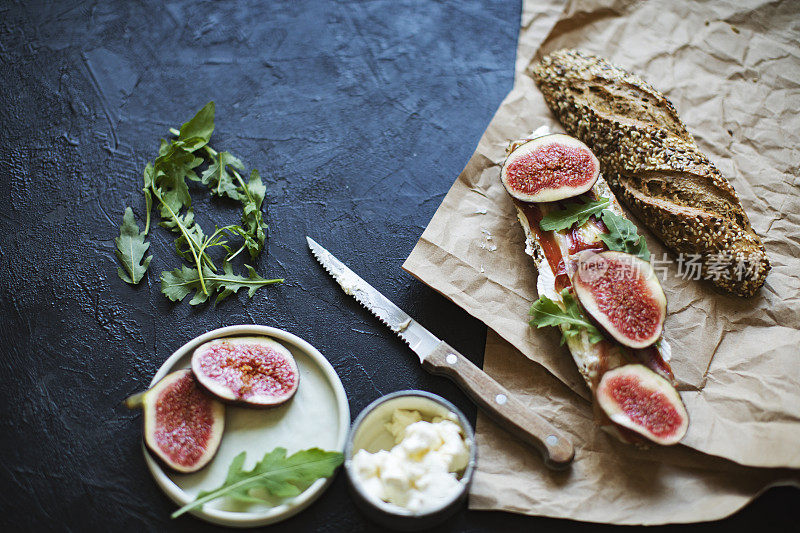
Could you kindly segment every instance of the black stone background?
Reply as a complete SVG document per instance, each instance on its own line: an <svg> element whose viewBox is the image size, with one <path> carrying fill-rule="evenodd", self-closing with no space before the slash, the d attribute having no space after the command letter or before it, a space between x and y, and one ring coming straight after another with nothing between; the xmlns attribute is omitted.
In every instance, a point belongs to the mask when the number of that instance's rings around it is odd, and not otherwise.
<svg viewBox="0 0 800 533"><path fill-rule="evenodd" d="M512 82L520 4L488 0L328 2L306 1L142 2L0 2L0 278L1 320L0 526L2 530L125 531L155 530L206 531L213 527L190 517L170 521L171 504L150 478L140 451L140 414L120 408L120 400L147 384L160 364L178 347L196 335L224 325L258 323L286 329L310 341L330 359L347 389L353 417L374 398L399 389L418 388L433 391L453 401L474 420L475 408L451 383L423 373L410 350L333 284L308 253L303 236L312 235L438 335L480 364L486 327L399 268L470 155ZM269 248L256 264L262 274L287 278L285 285L259 291L251 302L242 294L214 308L172 304L159 293L158 272L178 266L170 235L158 228L151 239L154 258L146 282L133 289L117 278L112 243L126 204L143 216L139 179L145 162L153 158L160 138L212 98L218 104L214 147L231 150L262 172L268 187ZM272 528L276 531L375 531L353 507L340 474L325 495L302 514ZM685 528L694 531L726 531L733 527L787 529L799 501L797 491L775 488L730 520ZM609 527L558 520L465 510L441 528L447 531L592 531ZM194 195L203 226L239 219L235 207Z"/></svg>

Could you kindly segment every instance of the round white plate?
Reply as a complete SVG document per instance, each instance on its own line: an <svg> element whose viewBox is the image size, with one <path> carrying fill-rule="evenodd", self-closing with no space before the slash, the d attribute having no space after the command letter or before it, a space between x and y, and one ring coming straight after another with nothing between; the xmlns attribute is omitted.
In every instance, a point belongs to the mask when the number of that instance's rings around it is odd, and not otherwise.
<svg viewBox="0 0 800 533"><path fill-rule="evenodd" d="M307 342L294 335L279 329L257 325L238 325L213 330L192 340L177 350L162 366L153 379L151 386L171 371L189 367L191 355L196 347L212 339L231 336L258 335L271 337L288 348L296 360L300 374L299 387L293 399L282 406L268 409L245 408L227 405L225 427L220 448L211 462L197 473L181 474L164 469L143 445L145 461L159 487L180 507L193 500L200 491L213 489L223 484L229 466L234 457L243 451L247 452L244 468L249 470L268 452L277 447L285 447L288 455L300 450L314 447L334 451L343 451L350 424L350 413L345 391L337 374L325 357ZM236 502L223 498L206 503L202 508L189 512L202 519L217 524L236 527L256 527L274 523L300 512L321 495L333 478L318 480L300 495L275 506Z"/></svg>

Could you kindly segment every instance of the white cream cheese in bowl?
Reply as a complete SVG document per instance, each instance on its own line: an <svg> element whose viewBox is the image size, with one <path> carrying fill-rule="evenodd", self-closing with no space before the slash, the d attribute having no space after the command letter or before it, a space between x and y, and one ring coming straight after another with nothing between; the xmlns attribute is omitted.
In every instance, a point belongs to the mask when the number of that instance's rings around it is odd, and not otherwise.
<svg viewBox="0 0 800 533"><path fill-rule="evenodd" d="M454 406L438 396L420 391L406 391L388 395L374 402L361 413L354 424L345 451L345 466L356 501L369 516L383 525L396 529L416 529L430 526L452 514L464 501L475 463L474 436L468 422Z"/></svg>

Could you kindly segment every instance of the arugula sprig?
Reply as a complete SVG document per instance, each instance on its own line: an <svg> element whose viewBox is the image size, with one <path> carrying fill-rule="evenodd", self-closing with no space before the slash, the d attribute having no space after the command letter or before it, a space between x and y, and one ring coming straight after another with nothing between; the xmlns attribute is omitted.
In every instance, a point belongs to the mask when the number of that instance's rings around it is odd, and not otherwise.
<svg viewBox="0 0 800 533"><path fill-rule="evenodd" d="M178 269L162 272L161 277L162 293L171 300L177 302L181 301L194 290L195 294L189 303L195 305L206 302L212 294L217 294L216 303L243 288L248 288L248 296L252 297L257 289L263 286L282 282L282 279L266 279L258 275L253 267L245 265L248 272L247 277L234 274L230 263L224 263L222 274L217 274L207 267L203 267L203 276L197 269L183 265Z"/></svg>
<svg viewBox="0 0 800 533"><path fill-rule="evenodd" d="M267 227L263 220L261 208L265 197L266 189L257 170L253 168L248 182L245 182L240 173L245 167L240 160L228 152L218 152L206 143L202 147L210 161L209 165L199 178L189 177L195 181L199 181L208 187L212 194L221 197L227 197L242 204L242 232L237 232L244 240L244 245L231 256L238 255L243 249L247 250L253 260L263 251ZM171 133L180 137L181 131L170 129Z"/></svg>
<svg viewBox="0 0 800 533"><path fill-rule="evenodd" d="M630 220L607 209L610 204L610 199L604 197L594 200L584 197L578 197L578 201L569 203L564 209L553 211L544 216L540 222L540 229L547 231L557 231L567 229L575 225L581 226L592 216L599 216L608 229L608 233L598 235L611 251L619 251L631 254L639 257L646 261L650 261L650 254L645 239L639 235L636 227Z"/></svg>
<svg viewBox="0 0 800 533"><path fill-rule="evenodd" d="M162 292L173 301L182 293L180 300L192 291L197 291L189 303L193 305L207 301L212 294L218 294L215 303L244 287L249 287L249 298L258 287L284 281L280 279L268 280L259 276L251 266L247 265L248 277L234 275L230 262L246 249L253 261L263 251L267 227L263 220L262 208L266 189L257 171L252 170L249 181L245 182L239 172L244 170L244 163L228 152L217 152L208 144L214 129L215 104L212 100L179 129L169 129L175 138L170 141L161 139L158 158L146 165L143 174L143 191L147 213L144 233L135 228L141 246L145 245L144 238L149 232L153 207L157 207L161 226L176 234L175 245L176 253L191 265L161 273ZM204 183L214 195L230 198L242 204L242 224L219 227L208 237L196 221L187 180ZM120 278L137 284L147 270L149 260L139 265L134 274L128 267L132 264L126 255L119 258L125 270L120 269ZM209 252L218 246L226 252L222 261L223 274L218 274L218 268ZM207 168L198 177L198 167L208 162ZM120 234L133 231L124 224ZM232 246L229 239L241 240L240 244Z"/></svg>
<svg viewBox="0 0 800 533"><path fill-rule="evenodd" d="M561 344L565 343L567 339L579 335L582 331L586 331L590 342L595 343L603 339L602 334L585 316L576 299L570 293L566 288L561 291L561 297L564 304L564 308L543 294L532 306L530 310L531 319L529 324L538 328L549 326L561 326L562 336Z"/></svg>
<svg viewBox="0 0 800 533"><path fill-rule="evenodd" d="M213 490L200 492L195 500L175 511L170 517L176 518L189 511L217 498L224 497L247 503L264 503L270 500L258 496L252 489L263 489L275 498L288 498L298 496L318 479L330 477L343 460L343 455L339 452L326 451L316 448L299 451L287 457L286 449L279 447L264 455L263 459L248 471L243 469L246 452L242 452L233 459L224 482L221 486Z"/></svg>

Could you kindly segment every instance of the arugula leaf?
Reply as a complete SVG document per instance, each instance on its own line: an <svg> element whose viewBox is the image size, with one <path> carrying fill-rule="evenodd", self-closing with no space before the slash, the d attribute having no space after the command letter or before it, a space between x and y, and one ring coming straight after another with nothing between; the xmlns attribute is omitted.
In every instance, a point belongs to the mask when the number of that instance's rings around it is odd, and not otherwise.
<svg viewBox="0 0 800 533"><path fill-rule="evenodd" d="M160 139L159 152L159 156L162 156L166 154L172 145L173 144L164 139Z"/></svg>
<svg viewBox="0 0 800 533"><path fill-rule="evenodd" d="M251 173L250 179L245 189L249 201L254 209L255 212L260 212L265 197L266 189L257 170L253 169Z"/></svg>
<svg viewBox="0 0 800 533"><path fill-rule="evenodd" d="M142 190L144 194L146 203L146 221L144 233L148 235L151 220L152 202L152 196L151 189L154 183L155 177L155 172L151 162L146 164L143 174L143 180L144 186Z"/></svg>
<svg viewBox="0 0 800 533"><path fill-rule="evenodd" d="M221 486L213 490L200 492L195 500L175 511L170 517L175 518L210 501L224 496L241 502L270 502L265 498L261 498L251 493L252 489L263 489L274 497L287 498L299 495L318 479L331 477L336 469L343 461L343 455L339 452L326 451L316 448L299 451L287 457L286 449L279 447L264 455L263 459L249 471L242 469L247 453L243 452L234 458L230 466L225 480Z"/></svg>
<svg viewBox="0 0 800 533"><path fill-rule="evenodd" d="M610 204L610 199L602 197L596 200L573 202L568 204L565 209L554 211L544 216L540 222L540 228L545 231L555 231L570 228L573 224L582 225L593 215L597 214Z"/></svg>
<svg viewBox="0 0 800 533"><path fill-rule="evenodd" d="M190 301L190 305L196 305L206 302L213 293L219 293L214 303L244 288L248 288L248 298L252 298L256 290L263 286L283 282L283 279L267 279L260 277L251 265L244 265L248 272L248 277L235 275L229 262L223 266L223 274L216 274L204 265L202 279L197 269L182 265L180 269L161 272L161 285L162 293L173 301L178 302L194 291L194 295ZM202 280L205 284L207 292L203 292Z"/></svg>
<svg viewBox="0 0 800 533"><path fill-rule="evenodd" d="M208 143L215 127L214 121L215 117L215 101L211 101L201 108L194 117L182 125L178 136L179 140L191 145L188 141L195 139L199 139L204 142L196 149Z"/></svg>
<svg viewBox="0 0 800 533"><path fill-rule="evenodd" d="M154 162L152 187L157 187L161 189L162 196L171 209L176 212L191 206L191 199L186 181L186 177L196 182L198 179L194 169L204 161L174 143L164 155L159 156Z"/></svg>
<svg viewBox="0 0 800 533"><path fill-rule="evenodd" d="M253 267L246 264L244 265L248 273L247 277L235 275L232 271L232 267L228 262L223 265L223 275L213 275L207 276L213 290L220 292L215 303L219 302L223 298L238 291L243 288L248 288L248 298L252 298L258 288L267 285L278 283L282 283L284 279L266 279L259 276Z"/></svg>
<svg viewBox="0 0 800 533"><path fill-rule="evenodd" d="M265 197L266 189L257 170L253 169L251 173L250 179L246 186L243 184L243 194L242 198L243 208L242 222L250 238L245 240L245 244L252 259L254 259L260 254L263 249L266 236L265 231L268 225L264 224L261 208Z"/></svg>
<svg viewBox="0 0 800 533"><path fill-rule="evenodd" d="M150 246L150 242L145 242L145 232L140 233L139 228L134 219L133 210L127 206L123 218L123 222L120 228L120 236L115 239L117 249L114 253L123 267L118 267L117 273L123 281L135 285L139 283L148 269L152 256L144 257Z"/></svg>
<svg viewBox="0 0 800 533"><path fill-rule="evenodd" d="M227 151L212 155L210 154L211 163L208 168L204 171L200 179L202 183L208 186L214 194L221 197L226 196L234 200L240 200L240 193L234 180L234 176L230 174L227 167L230 166L240 170L244 169L243 163Z"/></svg>
<svg viewBox="0 0 800 533"><path fill-rule="evenodd" d="M609 210L604 210L601 215L604 223L610 232L599 236L610 250L624 252L637 256L646 261L650 261L650 254L645 239L638 234L636 226L631 221L624 217L615 214Z"/></svg>
<svg viewBox="0 0 800 533"><path fill-rule="evenodd" d="M539 328L547 326L563 326L561 345L570 337L578 335L582 330L586 330L591 343L599 342L603 337L599 330L586 318L577 301L566 288L561 291L561 296L564 303L564 309L546 296L542 295L532 306L529 314L533 316L529 325Z"/></svg>
<svg viewBox="0 0 800 533"><path fill-rule="evenodd" d="M198 291L202 296L202 291L200 285L198 270L182 264L180 268L170 271L163 271L160 276L161 280L161 290L164 295L172 301L176 302L180 302L189 294L193 291Z"/></svg>

